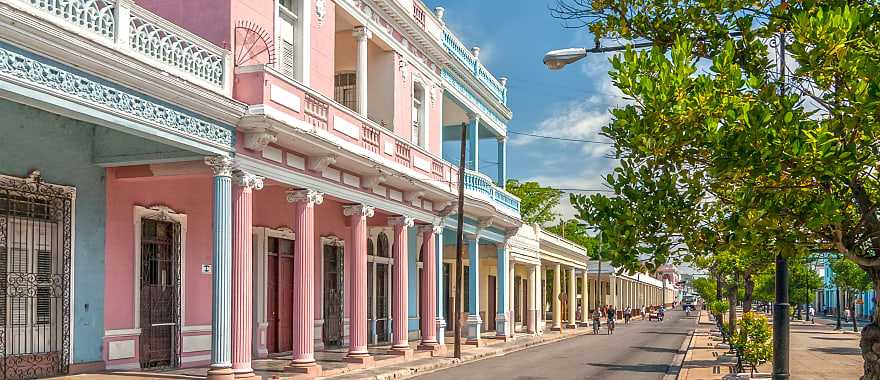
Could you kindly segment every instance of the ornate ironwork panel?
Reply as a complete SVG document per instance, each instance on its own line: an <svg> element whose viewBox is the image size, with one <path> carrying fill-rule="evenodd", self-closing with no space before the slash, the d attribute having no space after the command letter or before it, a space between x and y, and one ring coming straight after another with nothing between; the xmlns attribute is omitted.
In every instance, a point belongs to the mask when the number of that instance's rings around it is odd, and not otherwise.
<svg viewBox="0 0 880 380"><path fill-rule="evenodd" d="M343 338L343 255L342 248L332 245L324 245L324 252L324 314L323 336L325 345L330 346L340 346L344 345Z"/></svg>
<svg viewBox="0 0 880 380"><path fill-rule="evenodd" d="M180 335L180 261L179 252L180 225L169 221L142 219L140 294L140 323L141 327L140 348L140 363L142 368L173 367L178 365L179 355L178 351Z"/></svg>
<svg viewBox="0 0 880 380"><path fill-rule="evenodd" d="M0 376L4 379L27 379L47 377L67 373L70 355L70 289L72 225L72 205L75 192L74 188L43 183L38 171L34 171L27 179L0 175L0 356Z"/></svg>

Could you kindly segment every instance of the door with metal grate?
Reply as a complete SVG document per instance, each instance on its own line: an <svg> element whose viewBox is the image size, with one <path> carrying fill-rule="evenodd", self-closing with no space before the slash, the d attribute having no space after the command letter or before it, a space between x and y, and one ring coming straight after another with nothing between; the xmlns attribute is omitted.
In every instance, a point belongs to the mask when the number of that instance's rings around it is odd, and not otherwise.
<svg viewBox="0 0 880 380"><path fill-rule="evenodd" d="M0 176L0 356L0 379L26 379L46 377L67 373L70 350L70 287L72 224L72 205L75 189L43 183L37 171L27 178Z"/></svg>
<svg viewBox="0 0 880 380"><path fill-rule="evenodd" d="M140 324L141 328L140 345L140 363L142 368L176 367L178 363L177 349L179 333L179 302L180 280L179 251L180 225L172 222L148 219L142 219L140 291Z"/></svg>
<svg viewBox="0 0 880 380"><path fill-rule="evenodd" d="M331 245L324 245L324 305L323 314L324 318L323 331L323 338L324 342L327 347L339 347L343 345L343 256L342 247Z"/></svg>

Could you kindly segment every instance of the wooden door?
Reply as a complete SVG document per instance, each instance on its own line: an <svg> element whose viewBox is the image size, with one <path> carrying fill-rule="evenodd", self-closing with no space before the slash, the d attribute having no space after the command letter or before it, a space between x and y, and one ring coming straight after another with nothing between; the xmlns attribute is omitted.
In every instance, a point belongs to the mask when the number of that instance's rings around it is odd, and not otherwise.
<svg viewBox="0 0 880 380"><path fill-rule="evenodd" d="M495 330L496 322L496 309L497 311L496 302L497 297L496 290L496 276L488 276L488 302L486 315L486 319L487 323L486 330L493 331Z"/></svg>
<svg viewBox="0 0 880 380"><path fill-rule="evenodd" d="M267 313L269 325L267 331L267 350L271 353L277 353L288 352L292 350L292 320L293 305L292 301L293 281L293 240L271 237L268 239L267 260Z"/></svg>
<svg viewBox="0 0 880 380"><path fill-rule="evenodd" d="M276 353L280 352L278 348L278 324L279 320L278 309L278 256L270 253L267 258L267 317L268 321L267 336L267 349L269 353Z"/></svg>

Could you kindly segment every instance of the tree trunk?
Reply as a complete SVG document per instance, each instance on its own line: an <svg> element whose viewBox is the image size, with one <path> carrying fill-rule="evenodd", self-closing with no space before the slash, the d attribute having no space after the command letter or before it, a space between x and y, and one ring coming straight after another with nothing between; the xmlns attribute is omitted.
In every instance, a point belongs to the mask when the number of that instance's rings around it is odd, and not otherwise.
<svg viewBox="0 0 880 380"><path fill-rule="evenodd" d="M864 373L860 380L880 380L880 313L876 312L872 315L870 323L863 327L861 334L860 347L864 361ZM865 269L871 277L874 288L875 300L880 291L880 267L870 267Z"/></svg>
<svg viewBox="0 0 880 380"><path fill-rule="evenodd" d="M728 291L729 313L729 332L732 338L736 331L736 310L737 300L738 288L735 281L730 287Z"/></svg>
<svg viewBox="0 0 880 380"><path fill-rule="evenodd" d="M750 273L746 273L744 276L744 288L743 309L743 313L751 312L752 306L754 286L754 282Z"/></svg>

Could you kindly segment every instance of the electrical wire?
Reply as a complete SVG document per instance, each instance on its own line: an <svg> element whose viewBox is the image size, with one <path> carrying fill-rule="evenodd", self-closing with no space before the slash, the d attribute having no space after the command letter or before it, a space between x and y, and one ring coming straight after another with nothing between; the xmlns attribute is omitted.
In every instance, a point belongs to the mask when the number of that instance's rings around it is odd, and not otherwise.
<svg viewBox="0 0 880 380"><path fill-rule="evenodd" d="M538 138L554 140L570 142L575 142L596 144L609 145L613 145L613 143L605 141L601 141L584 139L569 138L550 136L530 133L508 130L507 132L511 134L526 136L534 138Z"/></svg>

